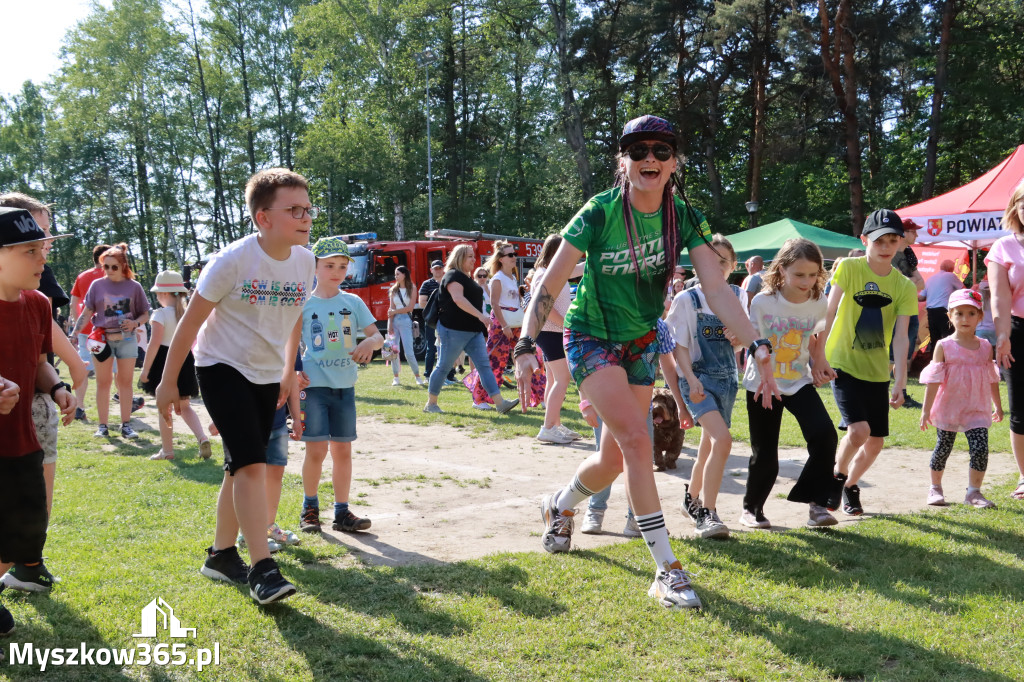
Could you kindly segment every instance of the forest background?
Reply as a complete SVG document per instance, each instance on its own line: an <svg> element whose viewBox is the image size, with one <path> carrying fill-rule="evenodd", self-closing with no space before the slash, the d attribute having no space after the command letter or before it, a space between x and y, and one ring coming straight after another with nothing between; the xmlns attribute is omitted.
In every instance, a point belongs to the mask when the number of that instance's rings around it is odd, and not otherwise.
<svg viewBox="0 0 1024 682"><path fill-rule="evenodd" d="M731 233L784 216L855 236L872 208L905 206L970 181L1024 142L1024 7L1019 0L945 0L934 3L899 0L577 0L166 0L118 0L98 5L65 36L60 69L43 83L25 82L19 92L0 95L0 191L22 190L52 203L55 228L79 238L57 242L50 259L60 282L89 266L93 243L127 241L144 282L164 268L181 269L252 230L242 201L244 182L257 169L278 165L296 169L311 178L313 201L324 209L312 236L371 231L387 239L416 238L428 229L428 197L432 195L434 227L543 237L564 225L588 197L613 183L617 136L627 119L654 112L677 125L687 195L719 231ZM753 200L760 209L750 216L744 205Z"/></svg>

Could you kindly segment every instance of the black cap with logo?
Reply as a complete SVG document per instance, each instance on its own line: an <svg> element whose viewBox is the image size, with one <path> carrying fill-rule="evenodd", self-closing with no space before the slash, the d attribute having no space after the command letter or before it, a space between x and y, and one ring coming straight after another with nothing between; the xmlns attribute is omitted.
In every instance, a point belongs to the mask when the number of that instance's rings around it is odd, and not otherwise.
<svg viewBox="0 0 1024 682"><path fill-rule="evenodd" d="M7 207L0 207L0 247L44 240L49 240L73 236L68 234L48 237L35 221L30 212L24 209Z"/></svg>
<svg viewBox="0 0 1024 682"><path fill-rule="evenodd" d="M880 237L887 234L893 234L901 237L905 237L902 221L898 214L891 210L887 209L880 209L871 213L865 221L862 234L871 241L875 241Z"/></svg>

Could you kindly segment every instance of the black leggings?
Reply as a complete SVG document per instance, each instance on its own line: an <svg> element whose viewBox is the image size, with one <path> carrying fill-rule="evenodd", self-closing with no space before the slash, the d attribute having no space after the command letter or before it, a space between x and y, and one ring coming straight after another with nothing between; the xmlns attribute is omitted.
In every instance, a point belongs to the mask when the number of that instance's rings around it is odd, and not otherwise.
<svg viewBox="0 0 1024 682"><path fill-rule="evenodd" d="M808 384L792 395L783 395L781 401L775 398L771 409L764 409L759 400L755 401L753 392L747 391L747 406L752 454L750 459L747 487L743 503L744 508L753 512L762 511L778 476L778 441L784 407L796 418L806 442L809 457L796 483L787 497L789 501L825 505L832 484L838 438L831 419L814 386Z"/></svg>
<svg viewBox="0 0 1024 682"><path fill-rule="evenodd" d="M1009 370L1002 370L1007 387L1008 409L1010 431L1015 434L1024 434L1024 406L1016 404L1024 397L1024 318L1013 316L1011 322L1011 353L1015 359Z"/></svg>
<svg viewBox="0 0 1024 682"><path fill-rule="evenodd" d="M968 443L970 460L970 468L976 471L983 472L987 471L988 457L988 428L976 428L964 432ZM937 442L930 463L930 468L935 471L943 471L954 444L957 432L937 429Z"/></svg>

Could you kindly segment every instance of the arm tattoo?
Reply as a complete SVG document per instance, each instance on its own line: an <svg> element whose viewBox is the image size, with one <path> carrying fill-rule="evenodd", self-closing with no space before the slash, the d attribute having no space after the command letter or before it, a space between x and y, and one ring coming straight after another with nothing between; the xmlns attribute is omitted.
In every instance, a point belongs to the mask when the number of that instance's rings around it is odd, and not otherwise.
<svg viewBox="0 0 1024 682"><path fill-rule="evenodd" d="M535 303L534 310L534 318L537 324L535 333L540 333L548 317L554 306L555 298L548 292L547 287L542 284L539 291L536 294L533 299Z"/></svg>
<svg viewBox="0 0 1024 682"><path fill-rule="evenodd" d="M84 326L85 322L85 314L83 313L77 319L72 331L72 334L75 335L79 334Z"/></svg>

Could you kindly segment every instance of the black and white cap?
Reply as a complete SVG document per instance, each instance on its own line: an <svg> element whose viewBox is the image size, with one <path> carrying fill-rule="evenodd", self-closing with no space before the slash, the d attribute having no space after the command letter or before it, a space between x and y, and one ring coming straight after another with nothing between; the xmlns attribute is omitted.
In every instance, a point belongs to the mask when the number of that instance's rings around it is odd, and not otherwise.
<svg viewBox="0 0 1024 682"><path fill-rule="evenodd" d="M35 221L30 212L24 209L7 207L0 207L0 247L8 246L42 240L50 240L73 236L69 234L48 237Z"/></svg>

